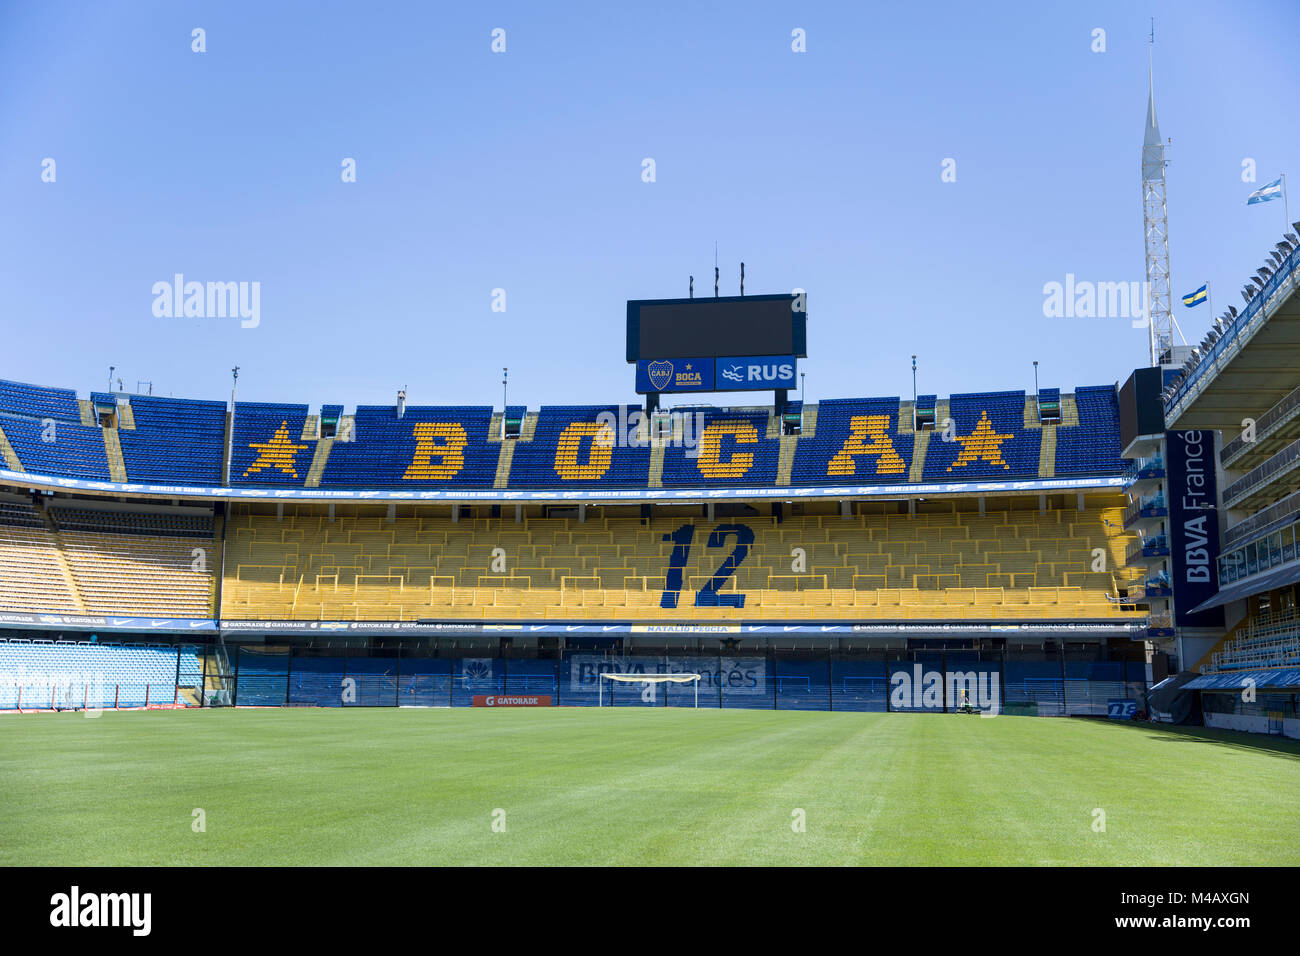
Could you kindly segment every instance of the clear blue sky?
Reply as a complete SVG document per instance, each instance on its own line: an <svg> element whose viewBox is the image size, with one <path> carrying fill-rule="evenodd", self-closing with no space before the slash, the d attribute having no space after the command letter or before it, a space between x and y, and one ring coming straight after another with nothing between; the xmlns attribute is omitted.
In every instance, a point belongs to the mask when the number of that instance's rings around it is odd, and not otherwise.
<svg viewBox="0 0 1300 956"><path fill-rule="evenodd" d="M962 3L507 4L174 2L60 3L0 1L0 377L76 388L80 394L105 387L110 363L127 385L150 379L157 394L220 399L229 395L230 367L239 364L241 400L390 404L403 384L413 404L500 404L500 367L509 366L512 404L634 402L632 369L623 362L625 299L685 295L688 275L709 295L716 239L724 294L734 294L743 258L749 293L809 291L808 398L911 394L910 354L919 352L921 392L1031 388L1034 358L1044 386L1111 383L1147 361L1146 335L1124 319L1044 319L1042 285L1053 280L1142 281L1144 273L1139 161L1147 92L1147 16L1156 16L1156 98L1162 133L1173 140L1168 187L1174 293L1213 281L1220 312L1283 231L1282 203L1245 207L1248 192L1286 170L1292 182L1291 218L1300 218L1300 5L1293 3ZM179 271L191 280L261 282L261 324L153 317L151 286ZM1213 315L1176 306L1190 340L1198 342ZM192 28L206 29L207 53L191 53ZM357 160L357 183L340 182L343 158ZM1259 182L1242 183L1241 161L1256 159ZM490 52L494 27L506 29L507 53ZM957 182L941 183L941 161L956 159ZM791 52L793 28L807 31L807 53ZM642 158L656 160L657 182L641 182ZM1106 29L1107 52L1089 50L1095 27ZM507 312L491 312L491 292L505 288ZM57 182L40 181L44 158L56 160Z"/></svg>

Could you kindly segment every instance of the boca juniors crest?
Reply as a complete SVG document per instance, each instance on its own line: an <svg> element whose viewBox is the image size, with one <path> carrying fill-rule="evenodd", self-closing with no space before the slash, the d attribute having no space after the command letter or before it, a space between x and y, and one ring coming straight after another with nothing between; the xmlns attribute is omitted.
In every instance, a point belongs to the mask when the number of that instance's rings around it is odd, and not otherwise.
<svg viewBox="0 0 1300 956"><path fill-rule="evenodd" d="M649 364L647 370L651 383L657 390L663 390L670 382L673 369L672 363L667 361L656 361Z"/></svg>

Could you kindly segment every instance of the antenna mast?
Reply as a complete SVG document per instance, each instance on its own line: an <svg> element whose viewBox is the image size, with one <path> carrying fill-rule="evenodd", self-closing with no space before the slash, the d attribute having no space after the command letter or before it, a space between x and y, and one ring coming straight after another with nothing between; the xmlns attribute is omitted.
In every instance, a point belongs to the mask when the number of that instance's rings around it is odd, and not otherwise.
<svg viewBox="0 0 1300 956"><path fill-rule="evenodd" d="M1153 18L1149 40L1149 97L1142 157L1142 183L1144 223L1150 363L1154 366L1172 362L1173 334L1177 325L1172 312L1165 170L1167 160L1155 112L1153 66L1154 24Z"/></svg>

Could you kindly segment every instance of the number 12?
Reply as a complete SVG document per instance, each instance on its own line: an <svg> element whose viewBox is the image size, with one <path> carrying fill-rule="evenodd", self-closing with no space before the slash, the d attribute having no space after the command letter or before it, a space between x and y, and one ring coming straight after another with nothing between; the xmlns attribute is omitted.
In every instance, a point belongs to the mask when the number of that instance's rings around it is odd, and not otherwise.
<svg viewBox="0 0 1300 956"><path fill-rule="evenodd" d="M724 524L718 526L708 537L706 548L724 548L727 537L734 536L736 540L734 548L710 579L696 594L695 607L729 607L744 608L745 594L719 594L719 590L745 559L755 538L753 530L745 524ZM662 540L671 541L674 545L666 578L665 589L661 597L661 608L677 608L684 581L684 572L693 540L695 528L694 524L684 524L673 532L662 536Z"/></svg>

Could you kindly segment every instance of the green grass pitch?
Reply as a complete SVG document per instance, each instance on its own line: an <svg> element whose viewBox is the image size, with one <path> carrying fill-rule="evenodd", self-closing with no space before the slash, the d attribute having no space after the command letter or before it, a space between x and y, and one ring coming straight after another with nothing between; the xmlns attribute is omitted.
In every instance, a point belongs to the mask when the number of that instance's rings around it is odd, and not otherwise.
<svg viewBox="0 0 1300 956"><path fill-rule="evenodd" d="M1063 719L725 710L557 709L508 710L306 709L27 715L0 718L0 865L206 865L828 864L1235 865L1300 863L1300 743L1233 733ZM203 810L205 831L195 833L195 809Z"/></svg>

